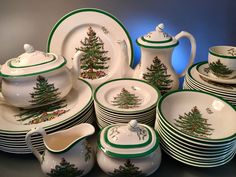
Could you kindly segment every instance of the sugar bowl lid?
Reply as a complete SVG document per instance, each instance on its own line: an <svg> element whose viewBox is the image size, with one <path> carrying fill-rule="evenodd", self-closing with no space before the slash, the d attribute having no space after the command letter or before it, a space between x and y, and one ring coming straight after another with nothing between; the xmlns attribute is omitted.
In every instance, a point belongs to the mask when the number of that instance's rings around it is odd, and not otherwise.
<svg viewBox="0 0 236 177"><path fill-rule="evenodd" d="M20 77L31 76L40 74L52 71L57 69L60 68L66 64L66 60L62 57L59 57L54 54L50 53L43 53L45 52L35 50L32 45L26 44L24 46L25 53L22 54L16 58L11 59L7 61L3 66L2 64L1 72L1 76L4 77Z"/></svg>
<svg viewBox="0 0 236 177"><path fill-rule="evenodd" d="M156 150L159 146L160 142L157 134L155 130L154 130L150 127L144 124L140 124L135 120L131 120L129 123L125 124L116 124L105 127L100 133L100 136L98 140L98 148L102 150L105 154L111 157L122 158L131 158L142 157L147 156Z"/></svg>
<svg viewBox="0 0 236 177"><path fill-rule="evenodd" d="M178 45L178 41L176 39L165 32L164 31L164 24L162 23L156 27L155 31L152 31L145 35L138 38L136 41L139 46L147 48L164 48L173 47L177 45Z"/></svg>

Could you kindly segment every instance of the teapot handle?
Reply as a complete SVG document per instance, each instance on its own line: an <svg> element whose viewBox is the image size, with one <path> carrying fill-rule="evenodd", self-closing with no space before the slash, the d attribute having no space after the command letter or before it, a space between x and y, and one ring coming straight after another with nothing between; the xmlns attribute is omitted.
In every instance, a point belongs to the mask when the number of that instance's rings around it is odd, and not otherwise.
<svg viewBox="0 0 236 177"><path fill-rule="evenodd" d="M82 55L83 57L84 52L80 51L77 51L74 56L73 59L73 64L72 71L73 75L77 78L80 77L80 69L81 71L80 66L80 62Z"/></svg>
<svg viewBox="0 0 236 177"><path fill-rule="evenodd" d="M42 156L36 148L32 145L31 138L32 135L36 135L38 134L42 135L43 138L43 140L46 135L46 133L44 129L40 127L34 127L36 128L32 128L26 135L25 140L28 147L36 157L39 161L41 163L43 159Z"/></svg>
<svg viewBox="0 0 236 177"><path fill-rule="evenodd" d="M2 78L0 73L0 103L2 103L6 104L6 102L1 92L2 92ZM2 65L0 65L0 72L1 74L1 69Z"/></svg>
<svg viewBox="0 0 236 177"><path fill-rule="evenodd" d="M189 39L191 46L191 50L189 60L189 62L187 66L181 74L178 74L179 79L180 78L184 76L190 66L193 64L195 56L196 56L196 42L194 37L189 33L185 31L182 31L176 35L175 38L176 40L180 40L178 39L185 37Z"/></svg>

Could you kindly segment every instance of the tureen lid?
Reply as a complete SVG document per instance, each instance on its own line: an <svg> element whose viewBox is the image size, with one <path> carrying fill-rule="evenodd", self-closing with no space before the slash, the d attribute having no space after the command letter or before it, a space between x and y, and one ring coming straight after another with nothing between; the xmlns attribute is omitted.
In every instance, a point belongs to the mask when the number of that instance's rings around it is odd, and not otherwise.
<svg viewBox="0 0 236 177"><path fill-rule="evenodd" d="M25 44L24 47L25 53L22 54L16 58L11 59L9 60L2 66L1 71L1 75L4 77L16 77L31 76L40 74L52 71L57 69L65 65L66 61L63 57L59 57L54 54L50 53L45 53L40 51L34 50L33 46L29 45L30 44Z"/></svg>
<svg viewBox="0 0 236 177"><path fill-rule="evenodd" d="M98 148L102 150L103 152L109 156L113 157L122 158L130 158L143 157L148 155L155 151L159 146L159 140L156 131L149 127L149 126L142 124L138 124L136 120L132 120L127 124L116 124L106 127L102 130L100 134L100 138L98 140Z"/></svg>
<svg viewBox="0 0 236 177"><path fill-rule="evenodd" d="M178 41L176 39L165 32L164 31L164 24L162 23L156 27L155 31L149 32L149 33L145 35L140 37L136 40L137 44L143 47L150 48L164 48L173 47L177 45L178 45Z"/></svg>

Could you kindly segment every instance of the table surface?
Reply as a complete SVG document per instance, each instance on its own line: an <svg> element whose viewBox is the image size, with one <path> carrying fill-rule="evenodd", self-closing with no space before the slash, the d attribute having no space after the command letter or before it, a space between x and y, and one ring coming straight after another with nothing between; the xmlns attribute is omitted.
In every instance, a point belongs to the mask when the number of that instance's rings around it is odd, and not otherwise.
<svg viewBox="0 0 236 177"><path fill-rule="evenodd" d="M236 155L232 160L226 164L218 167L210 168L202 168L186 165L172 158L166 154L162 150L162 160L161 165L157 171L149 177L236 177ZM39 163L34 155L30 154L23 155L6 153L0 151L0 177L45 177L42 171ZM87 177L109 177L102 172L96 163L94 167L90 173L85 176ZM90 143L96 143L96 135L90 139Z"/></svg>

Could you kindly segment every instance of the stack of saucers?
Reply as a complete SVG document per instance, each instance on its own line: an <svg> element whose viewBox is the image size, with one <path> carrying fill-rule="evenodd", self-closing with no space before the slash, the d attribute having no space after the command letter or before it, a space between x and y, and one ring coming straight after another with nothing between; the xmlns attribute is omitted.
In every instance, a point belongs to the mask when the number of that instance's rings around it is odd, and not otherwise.
<svg viewBox="0 0 236 177"><path fill-rule="evenodd" d="M214 167L222 165L230 161L234 156L236 152L236 112L235 108L225 101L217 97L200 91L183 90L168 93L163 96L158 103L155 127L160 136L162 148L168 155L179 161L192 166L203 167Z"/></svg>
<svg viewBox="0 0 236 177"><path fill-rule="evenodd" d="M37 123L32 120L37 118L33 118L30 120L20 121L17 115L21 112L18 108L3 104L0 105L0 113L1 111L0 120L0 150L5 152L21 154L31 153L26 144L25 137L27 133L31 128L38 127L43 127L47 133L52 133L61 130L69 128L77 124L86 122L91 124L95 119L93 102L92 93L92 89L90 85L86 82L82 80L79 80L75 82L73 87L69 94L65 98L67 106L60 109L60 113L53 117L52 113L48 113L40 116L36 119L39 121L39 118L44 119L44 121ZM44 146L43 144L42 137L38 135L32 136L33 145L39 150L43 150Z"/></svg>
<svg viewBox="0 0 236 177"><path fill-rule="evenodd" d="M98 127L102 128L112 124L123 123L127 123L131 120L136 119L138 122L152 126L154 125L155 120L156 104L160 96L160 92L152 86L142 80L127 78L117 79L106 82L95 89L94 96L95 103L94 101L95 110L97 121Z"/></svg>
<svg viewBox="0 0 236 177"><path fill-rule="evenodd" d="M224 99L236 107L236 78L228 79L216 78L212 77L209 73L209 66L207 61L203 62L197 63L189 68L184 80L183 87L185 89L198 90L213 94L220 97Z"/></svg>

